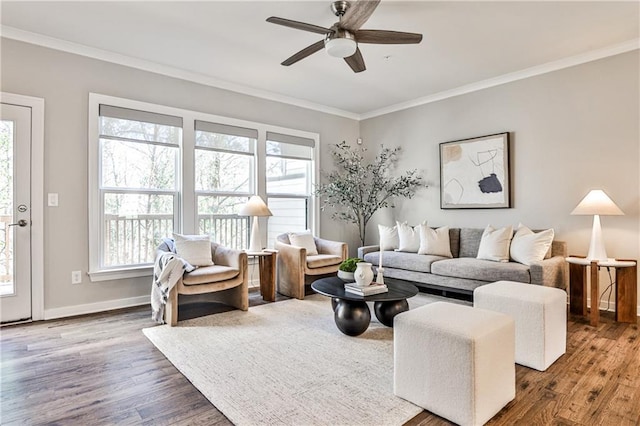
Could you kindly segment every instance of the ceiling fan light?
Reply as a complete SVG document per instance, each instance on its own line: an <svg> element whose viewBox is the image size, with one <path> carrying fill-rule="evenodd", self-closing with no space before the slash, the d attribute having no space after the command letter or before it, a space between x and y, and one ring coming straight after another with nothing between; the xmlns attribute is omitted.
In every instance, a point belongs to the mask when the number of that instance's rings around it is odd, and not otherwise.
<svg viewBox="0 0 640 426"><path fill-rule="evenodd" d="M325 40L325 48L327 52L330 56L341 58L349 57L356 53L357 48L357 44L355 40L348 38L335 38L331 39Z"/></svg>

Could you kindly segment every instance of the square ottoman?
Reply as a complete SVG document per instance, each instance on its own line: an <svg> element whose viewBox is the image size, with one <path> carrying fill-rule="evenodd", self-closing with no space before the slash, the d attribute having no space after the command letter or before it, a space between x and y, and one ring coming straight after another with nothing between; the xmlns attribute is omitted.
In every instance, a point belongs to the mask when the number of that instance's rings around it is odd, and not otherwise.
<svg viewBox="0 0 640 426"><path fill-rule="evenodd" d="M397 315L394 319L394 394L459 425L483 425L515 397L514 328L514 321L509 316L495 312L444 302L437 302Z"/></svg>
<svg viewBox="0 0 640 426"><path fill-rule="evenodd" d="M543 372L562 355L566 352L567 304L567 293L560 289L538 285L507 281L499 281L494 283L484 285L474 289L474 307L500 312L509 315L514 318L516 331L515 362L520 364Z"/></svg>

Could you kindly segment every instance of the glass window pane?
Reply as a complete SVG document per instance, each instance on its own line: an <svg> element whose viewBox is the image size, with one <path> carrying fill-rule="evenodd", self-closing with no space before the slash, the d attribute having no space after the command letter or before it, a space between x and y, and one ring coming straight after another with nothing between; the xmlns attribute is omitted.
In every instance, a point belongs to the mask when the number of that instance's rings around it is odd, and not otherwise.
<svg viewBox="0 0 640 426"><path fill-rule="evenodd" d="M15 130L14 129L14 122L9 120L2 120L0 123L0 296L15 294L14 281L14 263L13 259L14 249L14 243L11 237L13 234L12 230L8 225L14 222L13 217L13 202L14 186L13 171L14 157L13 159Z"/></svg>
<svg viewBox="0 0 640 426"><path fill-rule="evenodd" d="M275 246L275 240L278 235L290 232L303 231L309 228L307 220L308 216L307 207L308 203L306 198L280 198L272 197L267 199L267 203L269 208L273 214L268 221L268 238L267 247L272 248Z"/></svg>
<svg viewBox="0 0 640 426"><path fill-rule="evenodd" d="M136 194L123 194L105 193L104 198L104 243L103 266L112 266L153 263L155 250L162 238L171 236L174 229L174 214L173 210L174 200L174 195Z"/></svg>
<svg viewBox="0 0 640 426"><path fill-rule="evenodd" d="M252 138L201 131L196 131L196 145L201 147L216 148L225 150L249 153L253 153L255 149L256 140Z"/></svg>
<svg viewBox="0 0 640 426"><path fill-rule="evenodd" d="M142 140L143 141L152 141L173 144L177 145L180 141L182 136L182 128L172 126L129 120L107 117L100 117L99 122L99 131L101 135L113 136L118 137Z"/></svg>
<svg viewBox="0 0 640 426"><path fill-rule="evenodd" d="M195 156L195 184L196 190L237 192L250 193L252 188L252 183L251 179L254 161L254 156L196 149Z"/></svg>
<svg viewBox="0 0 640 426"><path fill-rule="evenodd" d="M198 230L200 234L207 234L211 236L212 241L234 249L244 249L248 248L249 224L249 218L245 216L238 216L237 213L244 204L248 201L248 197L206 196L198 196Z"/></svg>
<svg viewBox="0 0 640 426"><path fill-rule="evenodd" d="M271 141L267 141L266 144L267 155L274 156L285 156L309 159L312 159L313 151L311 147L307 146L283 143Z"/></svg>
<svg viewBox="0 0 640 426"><path fill-rule="evenodd" d="M175 190L176 186L176 165L178 153L178 147L101 139L101 187L124 188L157 189Z"/></svg>
<svg viewBox="0 0 640 426"><path fill-rule="evenodd" d="M298 194L309 195L310 189L310 179L311 161L307 160L297 160L273 157L266 157L267 173L267 192L271 194Z"/></svg>

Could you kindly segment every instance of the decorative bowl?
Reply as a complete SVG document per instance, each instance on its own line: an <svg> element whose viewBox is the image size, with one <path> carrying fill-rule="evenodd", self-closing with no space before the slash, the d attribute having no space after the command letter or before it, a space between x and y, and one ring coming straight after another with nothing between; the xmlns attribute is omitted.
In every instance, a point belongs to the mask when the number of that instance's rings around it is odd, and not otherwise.
<svg viewBox="0 0 640 426"><path fill-rule="evenodd" d="M346 282L353 282L355 281L354 274L353 272L347 272L340 270L338 270L337 274L338 278L339 278Z"/></svg>

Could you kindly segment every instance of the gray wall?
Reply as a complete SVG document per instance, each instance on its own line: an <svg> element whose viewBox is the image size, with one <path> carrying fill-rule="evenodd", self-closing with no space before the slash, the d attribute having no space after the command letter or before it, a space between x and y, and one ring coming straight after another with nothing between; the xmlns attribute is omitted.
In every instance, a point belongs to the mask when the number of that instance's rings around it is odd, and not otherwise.
<svg viewBox="0 0 640 426"><path fill-rule="evenodd" d="M382 143L401 146L404 151L399 165L403 168L417 168L423 170L430 187L413 199L399 203L395 210L388 209L378 212L371 221L367 236L369 243L375 243L378 236L376 223L393 224L395 220L407 220L412 226L426 219L433 226L484 227L488 224L499 226L524 224L532 228L554 228L558 239L567 241L570 254L587 255L593 217L569 215L589 189L602 188L624 212L626 216L605 216L601 218L606 247L610 257L639 259L640 255L640 126L639 54L635 51L582 65L362 121L360 131L365 143L372 147ZM511 131L512 209L464 210L440 210L439 143L496 133Z"/></svg>
<svg viewBox="0 0 640 426"><path fill-rule="evenodd" d="M489 222L497 226L521 222L533 228L554 227L559 238L568 241L571 254L587 253L591 224L591 217L568 215L590 188L603 188L625 212L626 216L601 218L609 256L640 258L640 207L639 60L637 51L360 122L253 97L7 39L1 39L1 91L45 98L45 192L59 192L60 207L45 209L45 309L49 310L147 295L150 287L150 278L91 283L85 275L80 286L70 285L70 270L88 269L87 200L87 113L88 93L93 92L320 133L321 146L345 140L352 143L360 134L373 152L380 143L403 146L400 168L421 168L430 186L413 199L399 203L395 210L387 209L376 214L370 224L367 237L369 244L377 239L376 223L392 224L396 218L414 224L426 219L433 225L485 227ZM512 210L440 210L439 205L439 172L438 143L494 133L512 131ZM321 220L321 236L347 241L354 252L358 244L357 233L323 214ZM328 150L321 149L320 167L327 170L332 168Z"/></svg>
<svg viewBox="0 0 640 426"><path fill-rule="evenodd" d="M319 133L322 146L344 140L352 142L358 137L359 125L357 121L236 93L20 42L1 38L1 91L45 98L45 175L44 192L59 192L59 208L45 207L45 310L74 306L147 295L150 291L151 278L98 282L91 282L83 273L83 284L70 285L70 270L88 270L87 119L88 93L92 92L181 108ZM321 220L321 235L326 238L347 240L354 248L358 241L356 233L324 216ZM321 149L320 167L332 167L327 149Z"/></svg>

